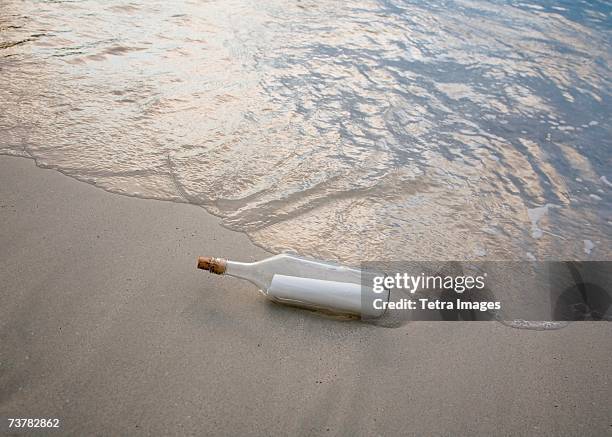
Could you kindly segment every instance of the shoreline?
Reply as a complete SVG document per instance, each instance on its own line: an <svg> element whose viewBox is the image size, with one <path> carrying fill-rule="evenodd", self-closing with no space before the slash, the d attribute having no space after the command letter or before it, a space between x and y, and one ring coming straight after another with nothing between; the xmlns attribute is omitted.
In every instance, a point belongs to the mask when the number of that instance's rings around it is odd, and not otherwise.
<svg viewBox="0 0 612 437"><path fill-rule="evenodd" d="M612 424L608 407L612 359L609 352L612 325L604 322L576 323L556 331L517 330L497 323L415 322L396 329L382 328L354 321L342 321L266 302L248 282L201 273L195 267L197 255L223 256L246 262L270 255L252 243L246 235L223 227L217 218L195 204L144 199L110 192L57 171L38 167L32 158L0 156L0 278L0 417L59 417L62 434L153 434L176 435L214 433L250 435L273 434L361 435L384 434L446 435L451 434L605 434Z"/></svg>
<svg viewBox="0 0 612 437"><path fill-rule="evenodd" d="M55 171L77 182L85 184L109 194L114 195L122 196L135 199L190 205L201 209L207 215L218 220L218 226L232 233L242 234L248 239L250 244L265 252L272 256L274 253L252 240L248 233L231 228L222 223L223 217L208 210L204 205L190 202L184 199L184 194L179 186L176 187L177 191L181 197L176 199L170 198L161 198L152 196L148 196L144 194L140 195L133 194L129 192L124 192L114 191L80 178L65 171L61 167L41 165L38 161L36 157L32 156L25 148L22 155L17 153L13 154L7 153L6 151L0 152L0 159L5 158L18 158L30 160L34 163L35 167L41 170L48 170Z"/></svg>

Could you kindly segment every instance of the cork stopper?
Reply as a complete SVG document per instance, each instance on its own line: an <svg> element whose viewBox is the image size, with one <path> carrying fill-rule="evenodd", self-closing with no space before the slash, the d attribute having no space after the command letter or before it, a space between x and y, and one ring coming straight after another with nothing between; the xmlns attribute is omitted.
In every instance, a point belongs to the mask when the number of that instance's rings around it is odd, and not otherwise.
<svg viewBox="0 0 612 437"><path fill-rule="evenodd" d="M225 273L226 269L226 265L227 261L224 259L206 256L204 257L199 257L197 267L200 269L207 270L212 273L218 274L220 275Z"/></svg>

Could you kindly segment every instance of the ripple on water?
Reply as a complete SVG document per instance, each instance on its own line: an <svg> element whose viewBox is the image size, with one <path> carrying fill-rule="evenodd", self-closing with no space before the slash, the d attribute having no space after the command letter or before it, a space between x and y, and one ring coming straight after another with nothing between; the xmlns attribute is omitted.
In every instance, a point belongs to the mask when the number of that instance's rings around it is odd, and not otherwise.
<svg viewBox="0 0 612 437"><path fill-rule="evenodd" d="M248 233L255 242L274 251L288 250L353 263L366 259L461 259L477 257L496 259L610 259L610 194L610 14L605 3L524 3L492 1L422 2L397 0L356 2L272 1L263 5L241 0L195 4L188 2L42 2L8 0L0 12L0 66L4 78L0 87L0 153L32 156L39 162L111 191L131 195L195 203L222 217L225 225Z"/></svg>

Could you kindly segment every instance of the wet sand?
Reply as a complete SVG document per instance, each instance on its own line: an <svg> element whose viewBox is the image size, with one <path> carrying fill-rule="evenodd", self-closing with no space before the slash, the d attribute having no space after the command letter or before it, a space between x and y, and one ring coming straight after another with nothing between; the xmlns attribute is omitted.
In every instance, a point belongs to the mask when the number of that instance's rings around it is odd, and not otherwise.
<svg viewBox="0 0 612 437"><path fill-rule="evenodd" d="M245 261L263 258L267 253L251 244L244 235L221 228L218 220L196 206L113 195L50 170L37 169L32 160L0 156L0 417L3 421L0 432L7 432L6 417L59 418L63 435L411 435L527 435L604 435L612 430L611 323L575 323L559 331L541 332L512 329L497 323L413 323L397 329L375 327L358 322L337 321L312 313L268 303L246 282L209 275L194 268L197 255L216 255Z"/></svg>

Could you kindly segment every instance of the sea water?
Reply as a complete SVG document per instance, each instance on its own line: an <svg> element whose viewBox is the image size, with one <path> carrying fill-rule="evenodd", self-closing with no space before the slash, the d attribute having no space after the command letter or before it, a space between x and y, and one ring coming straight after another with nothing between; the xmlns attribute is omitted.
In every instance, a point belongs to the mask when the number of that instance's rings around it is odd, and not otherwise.
<svg viewBox="0 0 612 437"><path fill-rule="evenodd" d="M33 157L40 166L52 168L115 193L198 204L222 218L224 226L247 233L254 242L273 251L294 250L303 254L350 263L379 259L610 259L612 227L611 102L612 23L610 3L598 1L428 1L378 0L342 1L288 0L158 1L3 1L0 7L0 153Z"/></svg>

